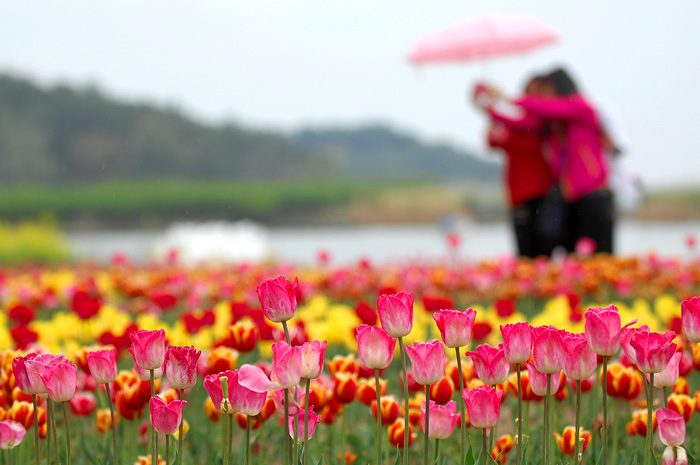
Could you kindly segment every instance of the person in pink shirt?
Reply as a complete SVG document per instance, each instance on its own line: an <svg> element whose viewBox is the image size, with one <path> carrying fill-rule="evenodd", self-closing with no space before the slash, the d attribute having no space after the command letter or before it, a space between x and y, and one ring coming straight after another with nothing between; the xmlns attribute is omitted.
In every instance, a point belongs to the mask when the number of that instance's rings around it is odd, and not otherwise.
<svg viewBox="0 0 700 465"><path fill-rule="evenodd" d="M542 95L526 95L510 101L526 110L527 114L536 116L546 122L545 137L545 156L549 161L565 206L562 244L568 252L574 252L577 244L582 238L592 239L596 246L596 252L613 253L613 200L608 185L608 168L603 149L601 125L595 109L579 92L573 80L564 69L558 69L546 75Z"/></svg>

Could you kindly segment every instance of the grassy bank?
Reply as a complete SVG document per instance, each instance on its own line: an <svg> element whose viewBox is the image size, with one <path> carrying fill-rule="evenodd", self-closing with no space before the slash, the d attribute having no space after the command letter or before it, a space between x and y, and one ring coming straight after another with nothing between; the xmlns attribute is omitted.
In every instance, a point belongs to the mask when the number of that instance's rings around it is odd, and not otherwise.
<svg viewBox="0 0 700 465"><path fill-rule="evenodd" d="M33 185L0 187L0 217L12 220L37 216L48 211L62 222L80 221L137 223L152 220L157 222L175 219L204 219L211 218L234 219L247 218L264 221L287 218L297 215L305 216L326 208L358 202L371 201L392 190L412 189L419 185L415 183L396 183L388 184L324 180L311 182L295 183L244 182L234 183L204 183L184 181L150 182L113 182L79 186L52 187Z"/></svg>

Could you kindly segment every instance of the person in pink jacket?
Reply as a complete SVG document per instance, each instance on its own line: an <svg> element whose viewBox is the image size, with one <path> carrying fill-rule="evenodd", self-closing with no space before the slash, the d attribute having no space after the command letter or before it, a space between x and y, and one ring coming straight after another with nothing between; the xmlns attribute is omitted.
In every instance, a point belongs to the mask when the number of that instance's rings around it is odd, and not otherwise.
<svg viewBox="0 0 700 465"><path fill-rule="evenodd" d="M608 185L608 167L603 150L601 125L595 109L579 92L572 78L562 68L547 74L543 91L544 95L538 96L526 95L511 102L547 122L545 152L558 183L560 194L565 204L562 244L568 252L574 252L578 242L585 238L593 240L596 246L595 252L613 253L613 200Z"/></svg>

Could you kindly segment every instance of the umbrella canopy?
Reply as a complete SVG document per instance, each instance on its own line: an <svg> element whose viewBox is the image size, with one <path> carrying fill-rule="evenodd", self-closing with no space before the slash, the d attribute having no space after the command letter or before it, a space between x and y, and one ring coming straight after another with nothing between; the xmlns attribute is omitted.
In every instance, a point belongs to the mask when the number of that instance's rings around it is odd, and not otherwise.
<svg viewBox="0 0 700 465"><path fill-rule="evenodd" d="M409 54L409 61L414 64L449 62L464 62L500 56L526 53L536 48L557 41L557 35L549 26L533 16L525 14L513 14L507 15L485 14L470 17L441 29L428 34L419 40Z"/></svg>

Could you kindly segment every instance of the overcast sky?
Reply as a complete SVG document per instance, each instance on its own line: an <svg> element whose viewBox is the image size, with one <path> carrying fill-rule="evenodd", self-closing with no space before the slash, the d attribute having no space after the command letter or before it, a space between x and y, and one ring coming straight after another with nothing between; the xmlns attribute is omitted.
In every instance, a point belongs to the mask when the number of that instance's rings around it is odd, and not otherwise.
<svg viewBox="0 0 700 465"><path fill-rule="evenodd" d="M633 142L628 161L650 186L677 184L696 185L700 174L698 155L700 56L700 2L617 1L591 0L586 2L466 0L427 2L423 0L248 0L0 0L0 70L15 72L48 83L95 83L110 94L123 98L172 104L208 121L234 120L243 125L290 131L306 125L353 125L377 121L414 132L426 140L447 142L466 148L483 148L484 124L479 114L465 102L465 92L478 78L489 77L510 93L518 91L527 75L562 64L572 70L585 94L617 108ZM485 12L533 13L560 33L560 43L525 56L472 64L426 66L418 70L408 65L405 57L412 44L425 33L470 15Z"/></svg>

